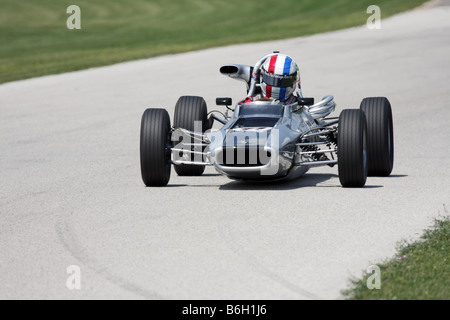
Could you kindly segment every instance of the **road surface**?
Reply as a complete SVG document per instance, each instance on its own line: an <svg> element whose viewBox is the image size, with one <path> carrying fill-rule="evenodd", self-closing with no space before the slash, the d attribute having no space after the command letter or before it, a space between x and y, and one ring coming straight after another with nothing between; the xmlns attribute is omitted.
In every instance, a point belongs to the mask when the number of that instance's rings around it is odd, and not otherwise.
<svg viewBox="0 0 450 320"><path fill-rule="evenodd" d="M447 214L450 207L449 179L450 175L450 6L444 5L418 9L383 20L381 31L363 27L289 40L232 46L131 62L105 67L0 85L1 184L0 189L0 298L63 299L339 299L351 276L359 277L368 266L395 255L397 241L417 238L438 216ZM230 181L209 167L203 177L190 178L173 176L167 188L145 188L141 180L139 162L139 129L141 116L146 107L166 107L172 116L176 101L180 95L203 95L212 111L217 96L230 96L236 101L245 95L244 84L219 75L219 67L226 63L252 64L275 49L292 56L300 64L304 95L319 98L332 93L338 105L337 115L343 108L357 108L365 96L388 96L393 106L396 150L395 167L391 178L369 178L365 189L344 189L340 187L336 168L315 169L302 179L287 183L255 184ZM81 272L81 290L69 290L67 267L77 265Z"/></svg>

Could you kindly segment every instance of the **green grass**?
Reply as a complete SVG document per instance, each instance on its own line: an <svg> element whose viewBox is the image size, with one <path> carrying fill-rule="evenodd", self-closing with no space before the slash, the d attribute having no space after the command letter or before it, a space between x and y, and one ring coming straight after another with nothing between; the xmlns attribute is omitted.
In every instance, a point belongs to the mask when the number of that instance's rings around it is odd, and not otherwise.
<svg viewBox="0 0 450 320"><path fill-rule="evenodd" d="M381 290L369 290L366 285L368 276L364 276L362 280L352 280L351 289L343 291L343 294L350 299L355 300L450 300L450 220L446 217L445 219L436 221L436 225L432 229L426 230L420 241L408 244L404 243L399 250L397 257L389 261L379 265L381 272Z"/></svg>
<svg viewBox="0 0 450 320"><path fill-rule="evenodd" d="M261 0L68 0L0 0L0 83L43 75L76 70L130 60L231 44L253 42L301 36L365 24L368 17L366 10L369 5L376 4L382 8L382 18L421 5L425 0L282 0L275 1ZM66 12L67 7L73 3L81 7L82 30L67 30L66 21L69 16Z"/></svg>

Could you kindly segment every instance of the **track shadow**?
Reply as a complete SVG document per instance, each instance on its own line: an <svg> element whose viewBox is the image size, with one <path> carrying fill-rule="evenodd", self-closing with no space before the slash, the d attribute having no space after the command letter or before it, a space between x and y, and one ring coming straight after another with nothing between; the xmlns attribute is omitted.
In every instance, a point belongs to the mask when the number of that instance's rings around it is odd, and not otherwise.
<svg viewBox="0 0 450 320"><path fill-rule="evenodd" d="M145 187L150 189L153 188L177 188L186 187L189 185L185 184L168 184L167 186L161 187Z"/></svg>
<svg viewBox="0 0 450 320"><path fill-rule="evenodd" d="M388 177L386 178L401 178L410 177L407 175L397 174L395 175L391 175Z"/></svg>
<svg viewBox="0 0 450 320"><path fill-rule="evenodd" d="M366 184L363 188L364 189L375 189L382 188L385 186L377 185L370 185Z"/></svg>
<svg viewBox="0 0 450 320"><path fill-rule="evenodd" d="M218 188L221 190L227 190L225 191L234 190L247 190L262 190L280 191L293 190L305 187L314 187L321 183L329 180L338 176L335 174L308 174L304 176L294 180L267 182L238 181L233 181L229 183L223 185ZM325 187L340 187L340 185L329 185Z"/></svg>
<svg viewBox="0 0 450 320"><path fill-rule="evenodd" d="M309 173L304 176L293 180L284 180L268 182L266 181L257 182L251 181L233 181L219 186L219 191L220 190L226 190L224 191L232 190L243 191L247 190L265 191L263 190L280 191L293 190L308 187L331 188L342 188L339 182L335 184L327 184L319 185L333 178L338 178L338 174L313 173ZM211 187L215 188L219 185L214 184L208 185L198 185L176 184L169 184L165 188L201 187L199 188ZM382 188L385 186L377 185L370 185L370 180L368 180L364 188L365 189L375 189ZM403 178L408 177L408 175L392 175L386 178ZM222 176L221 174L203 174L204 177L215 177Z"/></svg>

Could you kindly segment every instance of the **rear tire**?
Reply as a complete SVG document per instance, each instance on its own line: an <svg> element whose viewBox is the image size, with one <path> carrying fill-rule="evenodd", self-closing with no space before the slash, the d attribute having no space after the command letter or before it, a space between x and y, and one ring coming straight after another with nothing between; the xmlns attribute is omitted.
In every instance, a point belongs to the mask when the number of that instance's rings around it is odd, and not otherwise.
<svg viewBox="0 0 450 320"><path fill-rule="evenodd" d="M339 118L338 139L338 164L339 178L342 186L345 187L357 188L364 187L367 179L368 168L367 163L367 130L365 114L360 110L354 109L356 110L343 110Z"/></svg>
<svg viewBox="0 0 450 320"><path fill-rule="evenodd" d="M367 120L368 142L368 172L369 176L389 176L393 170L394 158L394 144L393 121L391 105L388 99L384 97L377 97L375 98L367 98L362 101L360 109L365 113Z"/></svg>
<svg viewBox="0 0 450 320"><path fill-rule="evenodd" d="M195 132L195 122L202 122L202 133L208 129L207 112L207 106L205 101L202 97L190 96L183 96L178 101L175 108L174 124L174 128L180 128ZM205 170L205 166L180 164L182 165L174 165L175 170L179 176L201 176ZM178 142L174 142L175 146Z"/></svg>
<svg viewBox="0 0 450 320"><path fill-rule="evenodd" d="M163 109L147 109L143 115L141 123L140 149L141 173L143 181L146 186L166 186L170 179L171 170L170 147L171 140L170 131L170 118L168 112Z"/></svg>

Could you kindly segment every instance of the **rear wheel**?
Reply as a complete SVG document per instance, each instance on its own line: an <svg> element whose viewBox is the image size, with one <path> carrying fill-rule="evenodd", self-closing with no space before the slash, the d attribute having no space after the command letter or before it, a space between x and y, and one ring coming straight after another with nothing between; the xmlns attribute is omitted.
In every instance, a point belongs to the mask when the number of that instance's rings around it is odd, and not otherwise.
<svg viewBox="0 0 450 320"><path fill-rule="evenodd" d="M199 133L205 132L208 128L207 113L207 106L205 101L202 97L190 96L183 96L178 101L175 108L174 128L180 128ZM175 170L179 176L198 176L202 175L206 166L180 164L182 165L174 165ZM178 142L174 142L175 145Z"/></svg>
<svg viewBox="0 0 450 320"><path fill-rule="evenodd" d="M361 110L354 109L356 110L343 110L339 118L338 141L338 165L339 177L342 187L364 187L367 179L368 170L367 161L367 131L365 115Z"/></svg>
<svg viewBox="0 0 450 320"><path fill-rule="evenodd" d="M140 149L141 173L143 181L146 186L166 186L170 179L171 170L170 147L171 140L170 131L170 118L168 112L163 109L147 109L143 115L141 123Z"/></svg>
<svg viewBox="0 0 450 320"><path fill-rule="evenodd" d="M391 105L388 99L383 97L378 97L374 98L367 98L362 101L361 106L361 110L365 113L367 120L368 142L368 174L371 176L389 176L392 172L394 160L394 144L393 121Z"/></svg>

